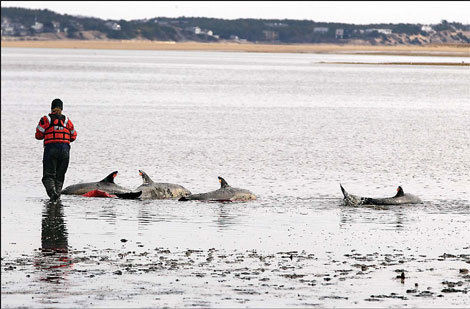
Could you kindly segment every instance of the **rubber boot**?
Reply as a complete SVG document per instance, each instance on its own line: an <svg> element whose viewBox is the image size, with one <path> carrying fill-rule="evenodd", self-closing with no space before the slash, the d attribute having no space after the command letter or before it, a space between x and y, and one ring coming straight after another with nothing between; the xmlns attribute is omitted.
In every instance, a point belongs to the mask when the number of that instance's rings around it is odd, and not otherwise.
<svg viewBox="0 0 470 309"><path fill-rule="evenodd" d="M60 198L62 190L63 183L59 181L56 181L55 184L55 191L58 197L59 198Z"/></svg>
<svg viewBox="0 0 470 309"><path fill-rule="evenodd" d="M51 201L54 202L58 200L59 199L59 195L54 191L52 194L52 196L50 198Z"/></svg>
<svg viewBox="0 0 470 309"><path fill-rule="evenodd" d="M52 200L53 198L57 198L57 195L54 180L53 180L49 178L45 178L43 177L42 181L47 193L47 194L51 199Z"/></svg>

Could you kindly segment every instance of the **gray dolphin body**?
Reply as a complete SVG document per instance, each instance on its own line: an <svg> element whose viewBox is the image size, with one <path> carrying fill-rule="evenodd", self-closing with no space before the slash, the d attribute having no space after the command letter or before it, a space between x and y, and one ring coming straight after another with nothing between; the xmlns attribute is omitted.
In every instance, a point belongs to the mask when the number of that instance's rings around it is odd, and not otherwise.
<svg viewBox="0 0 470 309"><path fill-rule="evenodd" d="M61 194L68 195L82 195L90 191L97 189L114 195L118 194L131 193L132 190L125 188L114 183L114 179L118 172L114 171L106 177L100 181L96 182L82 183L71 185L62 190Z"/></svg>
<svg viewBox="0 0 470 309"><path fill-rule="evenodd" d="M422 203L421 199L416 196L406 193L406 195L400 185L397 189L397 193L394 197L382 198L374 198L362 197L350 194L343 188L340 183L340 186L344 196L344 200L345 204L350 206L371 205L392 205L411 204L415 204Z"/></svg>
<svg viewBox="0 0 470 309"><path fill-rule="evenodd" d="M139 174L141 175L143 180L143 184L138 187L135 191L142 191L141 198L144 199L174 199L189 195L192 193L182 186L177 184L165 183L157 183L153 182L151 178L143 171L139 169Z"/></svg>
<svg viewBox="0 0 470 309"><path fill-rule="evenodd" d="M212 201L240 201L255 200L257 197L251 192L247 190L243 189L233 188L222 178L218 177L219 181L221 184L221 188L217 190L205 193L195 194L180 198L179 201L197 200Z"/></svg>

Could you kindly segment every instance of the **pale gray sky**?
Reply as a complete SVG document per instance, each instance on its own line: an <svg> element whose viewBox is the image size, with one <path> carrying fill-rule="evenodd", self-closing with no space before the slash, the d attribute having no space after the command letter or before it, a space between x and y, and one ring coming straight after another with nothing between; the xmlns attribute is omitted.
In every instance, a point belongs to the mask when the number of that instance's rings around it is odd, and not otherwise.
<svg viewBox="0 0 470 309"><path fill-rule="evenodd" d="M410 23L433 24L438 23L443 19L452 22L470 23L470 1L332 1L193 1L1 1L1 7L18 7L38 9L48 9L63 14L91 16L106 19L123 19L127 20L160 17L208 17L230 19L244 18L283 19L305 19L320 22L338 22L358 24L381 23Z"/></svg>

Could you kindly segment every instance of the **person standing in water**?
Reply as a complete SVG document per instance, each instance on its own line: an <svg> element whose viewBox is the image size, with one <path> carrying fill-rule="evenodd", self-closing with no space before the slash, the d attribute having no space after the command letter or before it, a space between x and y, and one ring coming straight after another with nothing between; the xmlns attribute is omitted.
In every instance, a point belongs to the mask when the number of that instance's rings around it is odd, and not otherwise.
<svg viewBox="0 0 470 309"><path fill-rule="evenodd" d="M44 140L43 169L43 173L42 182L50 199L53 201L57 200L60 196L66 173L69 164L70 152L70 143L76 140L77 134L74 128L72 121L62 114L63 106L63 102L59 99L54 99L51 104L51 113L42 117L36 129L35 138L38 140Z"/></svg>

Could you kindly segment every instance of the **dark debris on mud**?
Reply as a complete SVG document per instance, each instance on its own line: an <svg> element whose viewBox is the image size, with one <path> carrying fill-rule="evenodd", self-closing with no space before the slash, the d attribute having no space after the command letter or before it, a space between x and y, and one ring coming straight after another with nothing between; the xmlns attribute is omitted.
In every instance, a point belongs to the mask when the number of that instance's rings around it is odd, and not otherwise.
<svg viewBox="0 0 470 309"><path fill-rule="evenodd" d="M403 295L393 292L382 294L373 294L363 300L367 302L379 302L389 299L407 301L410 297L433 298L455 293L468 294L470 279L467 268L457 268L451 275L443 278L442 287L439 291L432 291L430 287L421 289L416 274L433 272L434 268L413 270L414 274L412 280L406 265L410 262L444 262L450 260L468 263L470 254L444 254L434 258L421 255L404 254L399 250L394 253L381 254L377 252L361 254L353 250L341 259L330 257L326 260L305 251L290 251L265 254L256 250L236 251L219 250L212 248L207 250L191 249L176 251L160 247L140 251L128 250L124 246L120 249L105 249L69 250L65 252L45 252L39 249L34 255L13 259L2 257L1 265L3 272L25 272L29 274L40 271L43 275L41 280L58 283L64 280L60 271L68 267L68 273L87 278L98 278L102 276L112 276L124 278L130 275L155 274L157 276L174 276L178 278L174 281L181 284L185 277L194 278L208 284L212 279L232 291L233 295L253 296L286 291L294 292L304 289L310 291L314 287L326 290L332 285L338 285L345 281L373 278L375 272L385 270L390 273L389 280L399 280L404 284L414 284L414 288L403 289ZM351 299L351 295L321 295L317 296L319 301L331 300L338 301Z"/></svg>

